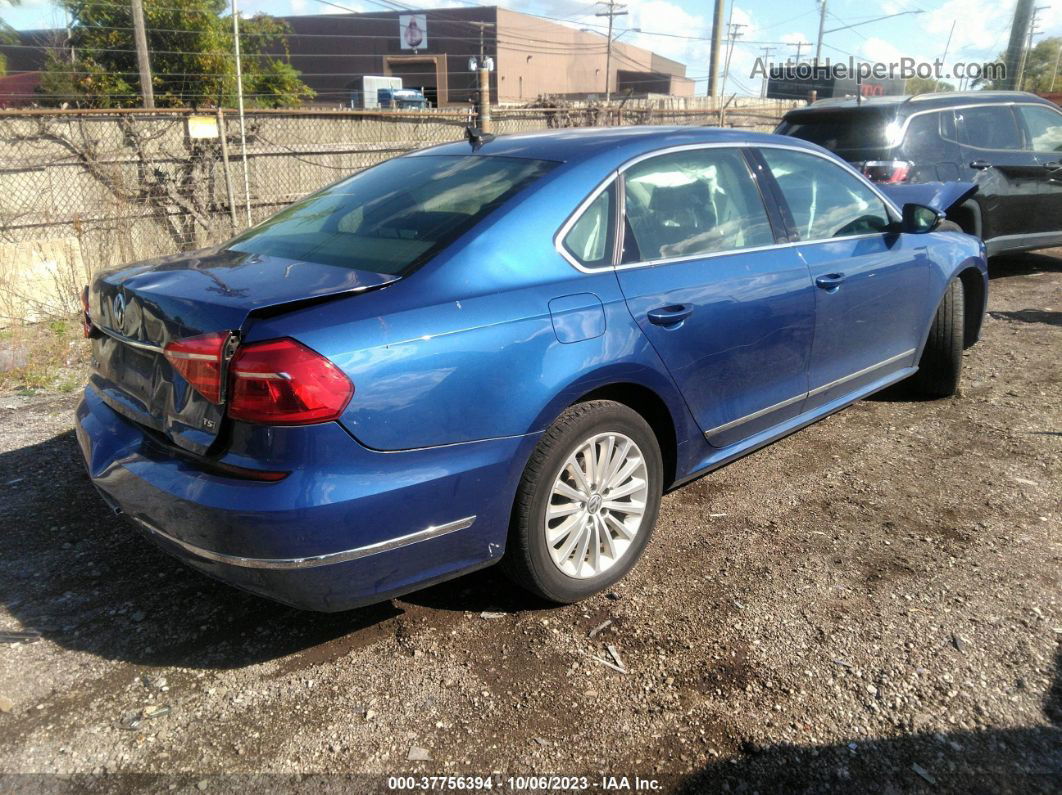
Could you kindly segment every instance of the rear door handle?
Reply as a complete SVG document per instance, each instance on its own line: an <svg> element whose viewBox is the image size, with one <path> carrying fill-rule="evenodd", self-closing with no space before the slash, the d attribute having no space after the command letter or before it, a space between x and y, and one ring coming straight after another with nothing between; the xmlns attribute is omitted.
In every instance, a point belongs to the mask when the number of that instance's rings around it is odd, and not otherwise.
<svg viewBox="0 0 1062 795"><path fill-rule="evenodd" d="M992 168L992 163L982 159L978 159L973 161L968 165L975 170L984 170Z"/></svg>
<svg viewBox="0 0 1062 795"><path fill-rule="evenodd" d="M692 314L693 310L693 306L689 304L680 304L657 308L652 310L647 313L647 317L651 323L663 326L669 326L679 324Z"/></svg>
<svg viewBox="0 0 1062 795"><path fill-rule="evenodd" d="M1052 161L1052 162L1043 163L1043 167L1049 170L1057 170L1062 169L1062 161Z"/></svg>
<svg viewBox="0 0 1062 795"><path fill-rule="evenodd" d="M816 286L829 292L835 291L845 279L845 274L841 273L832 273L826 275L820 276L815 279Z"/></svg>

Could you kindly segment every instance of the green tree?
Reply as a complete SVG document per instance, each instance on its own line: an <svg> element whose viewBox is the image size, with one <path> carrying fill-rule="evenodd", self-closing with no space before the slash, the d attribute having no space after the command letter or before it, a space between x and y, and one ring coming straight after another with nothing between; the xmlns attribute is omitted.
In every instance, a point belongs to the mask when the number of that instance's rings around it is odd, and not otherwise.
<svg viewBox="0 0 1062 795"><path fill-rule="evenodd" d="M1062 49L1062 37L1052 37L1041 40L1028 53L1023 74L1022 89L1028 91L1039 93L1045 93L1052 90L1052 80L1056 91L1062 90L1062 74L1055 75L1056 70L1060 69L1059 54Z"/></svg>
<svg viewBox="0 0 1062 795"><path fill-rule="evenodd" d="M16 43L18 39L17 32L4 20L0 17L0 43ZM0 53L0 76L6 75L6 57ZM15 6L20 5L21 0L0 0L0 5L6 4L10 6Z"/></svg>
<svg viewBox="0 0 1062 795"><path fill-rule="evenodd" d="M219 16L228 5L224 0L143 0L144 12L156 107L233 105L236 95L235 62L231 18ZM136 107L142 103L130 5L109 0L60 0L72 18L70 43L75 59L56 53L49 56L40 90L54 104L68 103L80 107ZM291 30L285 23L263 14L240 22L244 100L252 106L294 106L315 95L301 80L298 72L287 61L286 35Z"/></svg>
<svg viewBox="0 0 1062 795"><path fill-rule="evenodd" d="M1062 46L1062 37L1051 37L1040 40L1027 54L1020 89L1036 93L1046 93L1052 91L1062 91L1062 67L1059 63L1059 53ZM988 89L1004 87L1003 81L980 80L972 82L974 86ZM1002 53L997 60L1005 63L1006 53Z"/></svg>
<svg viewBox="0 0 1062 795"><path fill-rule="evenodd" d="M905 93L908 95L915 95L929 93L954 91L956 87L952 84L944 81L939 81L931 78L913 77L907 80L905 86Z"/></svg>

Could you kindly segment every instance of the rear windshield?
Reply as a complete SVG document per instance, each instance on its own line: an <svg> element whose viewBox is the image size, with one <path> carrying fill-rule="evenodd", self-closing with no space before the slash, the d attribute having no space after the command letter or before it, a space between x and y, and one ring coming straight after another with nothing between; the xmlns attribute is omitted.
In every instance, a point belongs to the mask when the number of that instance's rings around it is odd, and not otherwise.
<svg viewBox="0 0 1062 795"><path fill-rule="evenodd" d="M878 113L848 113L826 115L788 120L782 123L777 132L814 143L832 151L866 149L878 149L889 146L886 118Z"/></svg>
<svg viewBox="0 0 1062 795"><path fill-rule="evenodd" d="M402 274L414 268L477 223L501 203L554 166L552 161L500 157L428 155L391 159L298 202L230 242L230 250L327 264L387 274Z"/></svg>

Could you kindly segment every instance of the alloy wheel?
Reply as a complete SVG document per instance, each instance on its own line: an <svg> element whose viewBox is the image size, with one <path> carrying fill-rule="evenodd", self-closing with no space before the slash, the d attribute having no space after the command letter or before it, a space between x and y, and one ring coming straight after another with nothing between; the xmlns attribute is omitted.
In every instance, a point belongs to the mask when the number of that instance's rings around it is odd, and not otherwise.
<svg viewBox="0 0 1062 795"><path fill-rule="evenodd" d="M579 579L586 579L602 574L622 559L641 530L649 493L648 471L642 451L630 437L618 432L606 432L597 434L577 444L554 481L544 519L544 533L552 561L564 575Z"/></svg>

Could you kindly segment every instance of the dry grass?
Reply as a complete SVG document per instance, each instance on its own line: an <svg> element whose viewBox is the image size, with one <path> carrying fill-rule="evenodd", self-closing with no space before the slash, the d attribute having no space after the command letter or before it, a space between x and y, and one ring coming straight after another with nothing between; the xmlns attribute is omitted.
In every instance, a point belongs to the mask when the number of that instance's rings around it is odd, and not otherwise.
<svg viewBox="0 0 1062 795"><path fill-rule="evenodd" d="M78 316L73 316L67 319L53 319L46 322L14 326L0 331L0 392L13 391L24 394L33 394L40 391L72 392L81 386L86 379L89 360L89 344L83 339Z"/></svg>

